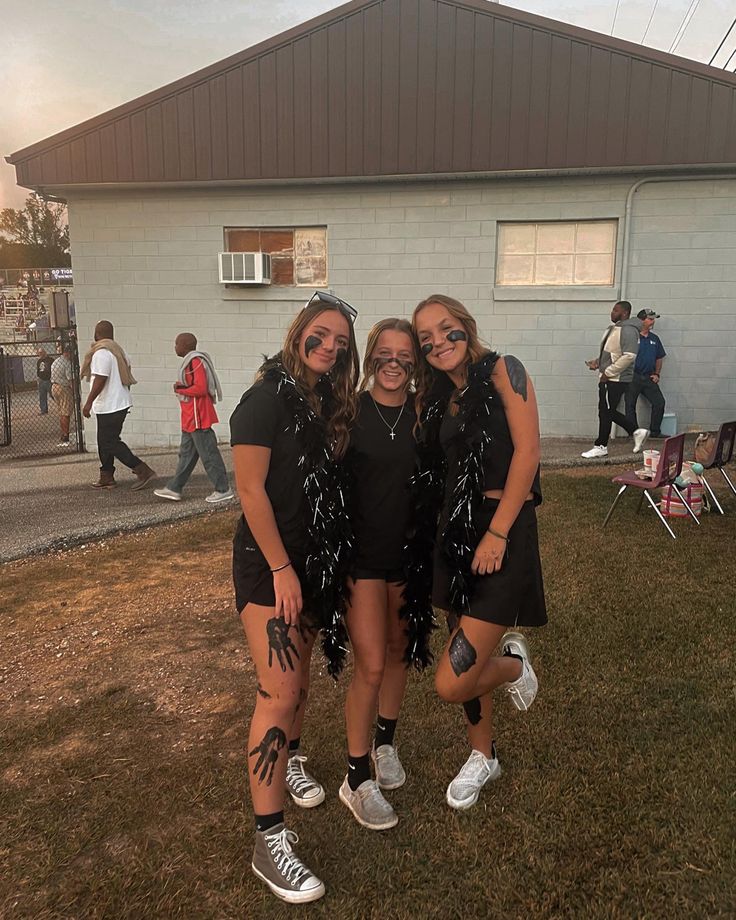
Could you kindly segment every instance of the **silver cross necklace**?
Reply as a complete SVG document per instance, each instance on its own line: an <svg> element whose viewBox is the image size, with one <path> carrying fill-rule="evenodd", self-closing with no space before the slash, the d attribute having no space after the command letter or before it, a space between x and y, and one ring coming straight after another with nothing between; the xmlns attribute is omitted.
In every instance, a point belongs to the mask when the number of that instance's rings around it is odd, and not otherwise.
<svg viewBox="0 0 736 920"><path fill-rule="evenodd" d="M371 393L371 398L378 414L383 423L389 430L389 434L392 441L396 439L395 430L403 414L404 408L406 404L406 398L401 406L401 409L393 425L390 425L386 420L382 414L375 399Z"/></svg>

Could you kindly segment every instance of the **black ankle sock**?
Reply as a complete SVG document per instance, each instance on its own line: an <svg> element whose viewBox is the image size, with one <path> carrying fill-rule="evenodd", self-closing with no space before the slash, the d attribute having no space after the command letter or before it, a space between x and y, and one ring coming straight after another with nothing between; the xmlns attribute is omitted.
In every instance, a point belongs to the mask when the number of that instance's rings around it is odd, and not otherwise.
<svg viewBox="0 0 736 920"><path fill-rule="evenodd" d="M275 813L263 815L256 814L255 817L256 830L262 832L267 831L279 824L284 822L284 815L283 810Z"/></svg>
<svg viewBox="0 0 736 920"><path fill-rule="evenodd" d="M290 757L299 750L300 746L300 737L289 741L288 750Z"/></svg>
<svg viewBox="0 0 736 920"><path fill-rule="evenodd" d="M374 744L376 748L383 745L393 745L394 736L397 723L397 719L387 719L379 714L377 718Z"/></svg>
<svg viewBox="0 0 736 920"><path fill-rule="evenodd" d="M371 779L369 755L367 752L365 755L354 757L349 755L348 760L348 781L350 789L354 791L364 782Z"/></svg>

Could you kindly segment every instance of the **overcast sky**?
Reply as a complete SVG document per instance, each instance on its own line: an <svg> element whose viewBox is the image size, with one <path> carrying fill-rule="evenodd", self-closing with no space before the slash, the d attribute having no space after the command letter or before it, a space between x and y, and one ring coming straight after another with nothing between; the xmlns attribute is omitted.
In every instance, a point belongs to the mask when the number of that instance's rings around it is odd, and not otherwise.
<svg viewBox="0 0 736 920"><path fill-rule="evenodd" d="M325 0L124 0L2 0L0 20L4 38L0 44L0 207L21 207L28 191L15 186L15 170L3 161L6 155L245 48L341 4ZM517 0L512 6L609 34L615 21L615 36L641 43L646 31L646 45L668 51L689 9L693 17L676 50L682 56L707 62L736 15L733 0L617 0L601 0ZM721 66L736 47L736 27L714 63Z"/></svg>

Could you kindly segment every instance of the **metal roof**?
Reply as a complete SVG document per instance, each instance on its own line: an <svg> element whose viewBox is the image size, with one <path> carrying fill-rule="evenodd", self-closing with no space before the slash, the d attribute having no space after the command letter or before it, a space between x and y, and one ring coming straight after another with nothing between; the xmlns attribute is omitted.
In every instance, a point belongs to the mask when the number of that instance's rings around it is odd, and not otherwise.
<svg viewBox="0 0 736 920"><path fill-rule="evenodd" d="M482 0L354 0L291 30L13 154L6 159L15 166L19 185L50 190L75 185L195 183L462 174L549 170L618 169L736 164L736 78L722 70Z"/></svg>

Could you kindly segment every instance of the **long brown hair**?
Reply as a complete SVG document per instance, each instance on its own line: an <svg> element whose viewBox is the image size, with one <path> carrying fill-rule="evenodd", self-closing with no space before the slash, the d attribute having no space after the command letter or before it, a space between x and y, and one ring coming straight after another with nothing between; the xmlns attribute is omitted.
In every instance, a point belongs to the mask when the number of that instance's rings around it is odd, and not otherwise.
<svg viewBox="0 0 736 920"><path fill-rule="evenodd" d="M433 294L421 301L414 310L412 316L412 328L417 344L417 350L421 353L417 331L417 318L422 309L434 303L444 306L452 317L458 321L467 335L467 353L466 366L476 362L489 353L490 348L482 342L478 334L477 322L464 305L459 301L446 295L438 294ZM435 375L442 372L434 370L429 364L426 357L422 355L419 360L416 378L416 404L418 418L421 418L421 413L426 403L427 397L435 380Z"/></svg>
<svg viewBox="0 0 736 920"><path fill-rule="evenodd" d="M386 318L375 324L368 334L363 362L362 377L358 390L359 394L369 389L374 376L374 354L380 337L383 332L389 330L405 333L409 338L412 347L414 372L409 379L407 387L411 388L419 361L415 335L411 324L407 319L399 318Z"/></svg>
<svg viewBox="0 0 736 920"><path fill-rule="evenodd" d="M322 414L319 397L309 384L305 366L299 352L299 346L303 333L320 314L330 311L338 312L347 319L349 341L347 360L337 361L328 375L332 388L332 397L329 417L325 418L335 457L339 459L345 454L349 441L349 428L356 415L357 405L356 390L359 374L359 356L352 320L338 307L316 300L300 311L293 320L287 332L282 349L278 356L285 369L294 379L301 394L317 414ZM256 380L262 378L263 368L256 376Z"/></svg>

